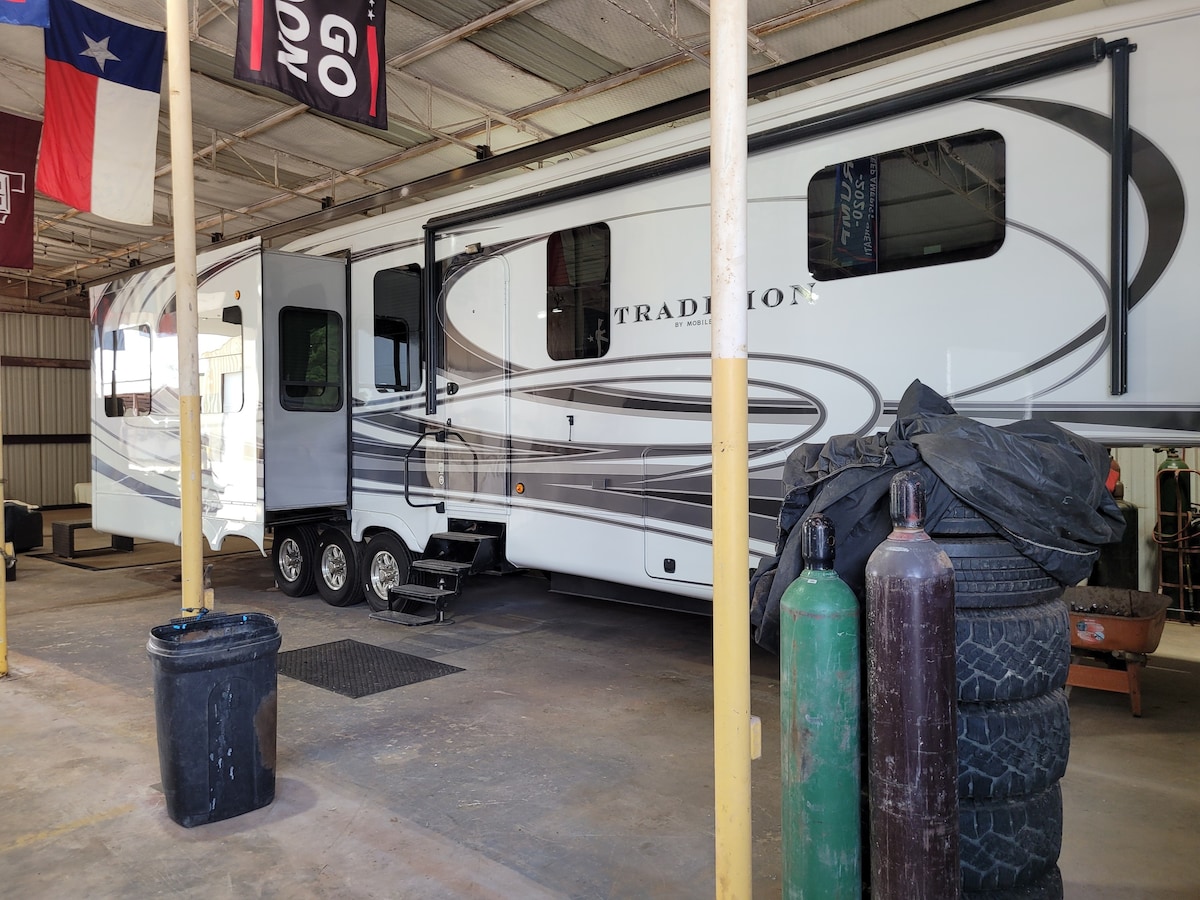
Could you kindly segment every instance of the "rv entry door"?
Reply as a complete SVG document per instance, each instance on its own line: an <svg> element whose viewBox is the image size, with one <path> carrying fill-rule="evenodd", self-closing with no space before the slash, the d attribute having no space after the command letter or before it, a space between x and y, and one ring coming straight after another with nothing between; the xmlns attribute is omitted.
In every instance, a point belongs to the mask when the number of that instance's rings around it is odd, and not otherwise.
<svg viewBox="0 0 1200 900"><path fill-rule="evenodd" d="M446 428L446 441L430 454L441 451L440 480L448 516L472 519L507 514L510 476L508 326L508 262L501 256L485 256L480 258L468 257L446 274L439 309L444 339L443 366L438 376L439 415Z"/></svg>
<svg viewBox="0 0 1200 900"><path fill-rule="evenodd" d="M263 353L264 367L263 452L265 504L268 511L343 506L347 505L349 402L346 390L345 330L347 273L345 260L276 252L263 252Z"/></svg>

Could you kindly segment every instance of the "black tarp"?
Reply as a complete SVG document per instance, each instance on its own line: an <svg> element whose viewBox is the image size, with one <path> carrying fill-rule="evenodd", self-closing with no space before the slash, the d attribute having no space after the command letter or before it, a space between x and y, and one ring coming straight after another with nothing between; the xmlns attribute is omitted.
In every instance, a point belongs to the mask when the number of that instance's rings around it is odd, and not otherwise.
<svg viewBox="0 0 1200 900"><path fill-rule="evenodd" d="M776 556L763 559L750 582L750 612L755 642L774 653L778 650L779 602L783 592L802 571L799 524L807 517L820 512L832 518L836 536L835 570L862 601L867 559L891 531L889 492L891 478L902 469L919 473L926 492L926 530L932 531L956 499L977 511L1018 550L1063 584L1074 584L1089 575L1102 545L1120 540L1125 526L1124 515L1104 484L1111 464L1105 448L1047 421L1027 420L996 428L957 414L946 398L915 380L901 399L892 428L870 437L837 436L822 444L803 444L785 462Z"/></svg>

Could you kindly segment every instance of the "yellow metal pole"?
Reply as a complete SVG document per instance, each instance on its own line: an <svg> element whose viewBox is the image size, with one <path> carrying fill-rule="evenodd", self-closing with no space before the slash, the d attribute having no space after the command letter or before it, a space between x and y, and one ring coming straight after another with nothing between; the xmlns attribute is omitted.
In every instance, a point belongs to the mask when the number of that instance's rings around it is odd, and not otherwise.
<svg viewBox="0 0 1200 900"><path fill-rule="evenodd" d="M201 486L200 400L199 396L197 284L190 58L187 0L167 0L167 41L174 233L180 417L181 574L181 609L184 615L194 614L204 605Z"/></svg>
<svg viewBox="0 0 1200 900"><path fill-rule="evenodd" d="M6 571L0 571L0 678L8 675L7 609ZM3 515L5 496L4 486L3 451L3 386L0 382L0 549L7 549L7 537L4 526ZM0 554L0 561L8 562L2 559L4 554Z"/></svg>
<svg viewBox="0 0 1200 900"><path fill-rule="evenodd" d="M716 894L717 898L751 898L751 727L749 682L747 340L746 305L747 136L746 131L747 48L746 0L714 0L710 8L711 82L711 239L713 446L713 538L714 572L713 631L714 665L714 753Z"/></svg>

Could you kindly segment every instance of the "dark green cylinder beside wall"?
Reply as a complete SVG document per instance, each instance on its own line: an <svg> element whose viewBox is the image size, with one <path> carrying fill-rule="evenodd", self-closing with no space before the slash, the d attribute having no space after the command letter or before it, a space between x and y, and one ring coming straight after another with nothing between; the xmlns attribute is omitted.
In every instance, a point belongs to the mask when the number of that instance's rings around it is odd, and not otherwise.
<svg viewBox="0 0 1200 900"><path fill-rule="evenodd" d="M860 786L860 677L859 608L854 594L833 570L834 536L832 521L817 514L802 523L802 551L806 567L782 595L780 643L781 695L783 887L784 900L859 900L862 893Z"/></svg>

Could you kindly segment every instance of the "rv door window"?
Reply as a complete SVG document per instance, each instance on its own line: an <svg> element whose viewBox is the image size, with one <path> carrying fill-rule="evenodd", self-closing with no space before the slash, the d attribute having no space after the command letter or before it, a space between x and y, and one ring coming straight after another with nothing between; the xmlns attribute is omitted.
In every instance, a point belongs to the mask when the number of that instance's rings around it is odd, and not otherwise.
<svg viewBox="0 0 1200 900"><path fill-rule="evenodd" d="M342 318L337 314L328 310L289 308L280 311L280 402L284 409L296 411L335 411L341 408L343 387L342 343Z"/></svg>
<svg viewBox="0 0 1200 900"><path fill-rule="evenodd" d="M808 186L809 269L816 280L824 281L983 258L994 254L1003 243L1005 226L1005 144L998 132L981 130L838 163L815 174Z"/></svg>
<svg viewBox="0 0 1200 900"><path fill-rule="evenodd" d="M102 332L101 369L103 380L105 414L110 417L148 415L151 409L151 340L149 326L139 325Z"/></svg>
<svg viewBox="0 0 1200 900"><path fill-rule="evenodd" d="M547 353L554 360L566 360L603 357L608 351L610 330L610 229L605 223L596 223L553 233L547 240Z"/></svg>
<svg viewBox="0 0 1200 900"><path fill-rule="evenodd" d="M383 391L409 391L418 389L421 385L422 342L421 315L422 306L420 268L415 265L378 271L374 279L374 376L376 388Z"/></svg>

